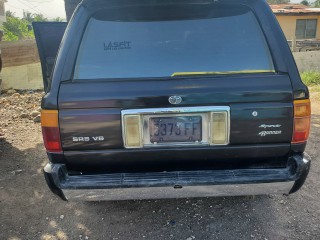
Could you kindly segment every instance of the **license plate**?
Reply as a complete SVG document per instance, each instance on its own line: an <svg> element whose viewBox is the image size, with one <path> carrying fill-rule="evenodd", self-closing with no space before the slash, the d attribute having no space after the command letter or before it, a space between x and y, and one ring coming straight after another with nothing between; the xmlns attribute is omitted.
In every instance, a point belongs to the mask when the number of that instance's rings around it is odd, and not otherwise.
<svg viewBox="0 0 320 240"><path fill-rule="evenodd" d="M149 122L150 142L154 144L155 143L173 143L177 142L181 143L190 142L202 142L202 116L178 116L176 117L150 117Z"/></svg>

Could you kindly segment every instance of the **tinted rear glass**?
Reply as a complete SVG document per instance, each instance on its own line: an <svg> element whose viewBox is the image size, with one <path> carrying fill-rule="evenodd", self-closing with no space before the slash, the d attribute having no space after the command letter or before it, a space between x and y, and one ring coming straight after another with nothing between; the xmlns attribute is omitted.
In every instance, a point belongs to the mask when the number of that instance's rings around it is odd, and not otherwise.
<svg viewBox="0 0 320 240"><path fill-rule="evenodd" d="M104 10L92 17L89 21L82 40L77 59L74 78L79 79L133 78L160 77L168 77L189 74L203 74L208 73L212 74L234 72L270 72L274 70L269 50L262 32L255 16L250 10L244 7L233 8L229 7L216 7L210 6L196 6L177 8L127 9L119 9L110 11Z"/></svg>

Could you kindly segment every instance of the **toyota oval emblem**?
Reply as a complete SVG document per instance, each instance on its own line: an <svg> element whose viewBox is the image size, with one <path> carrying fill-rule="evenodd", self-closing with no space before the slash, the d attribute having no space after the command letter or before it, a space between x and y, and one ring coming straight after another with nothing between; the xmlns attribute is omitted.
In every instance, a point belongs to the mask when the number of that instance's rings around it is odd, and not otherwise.
<svg viewBox="0 0 320 240"><path fill-rule="evenodd" d="M175 104L180 104L182 102L182 98L179 96L172 96L169 98L169 102L172 104L177 105Z"/></svg>

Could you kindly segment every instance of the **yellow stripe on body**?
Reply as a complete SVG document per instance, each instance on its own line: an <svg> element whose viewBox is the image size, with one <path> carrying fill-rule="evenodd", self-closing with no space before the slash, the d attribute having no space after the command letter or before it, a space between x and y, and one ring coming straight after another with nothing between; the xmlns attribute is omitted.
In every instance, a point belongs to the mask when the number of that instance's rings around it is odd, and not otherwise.
<svg viewBox="0 0 320 240"><path fill-rule="evenodd" d="M218 74L216 75L231 74L248 73L273 73L276 71L272 70L243 70L239 71L233 71L215 72L176 72L171 75L171 77L180 76L197 75L211 75Z"/></svg>

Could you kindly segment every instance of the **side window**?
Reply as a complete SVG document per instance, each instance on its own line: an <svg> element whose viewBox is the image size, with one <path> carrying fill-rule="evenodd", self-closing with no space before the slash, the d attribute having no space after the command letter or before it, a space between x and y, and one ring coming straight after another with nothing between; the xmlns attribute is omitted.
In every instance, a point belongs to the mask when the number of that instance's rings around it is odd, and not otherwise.
<svg viewBox="0 0 320 240"><path fill-rule="evenodd" d="M316 38L317 23L317 19L300 19L296 20L296 38L299 39L305 39Z"/></svg>

